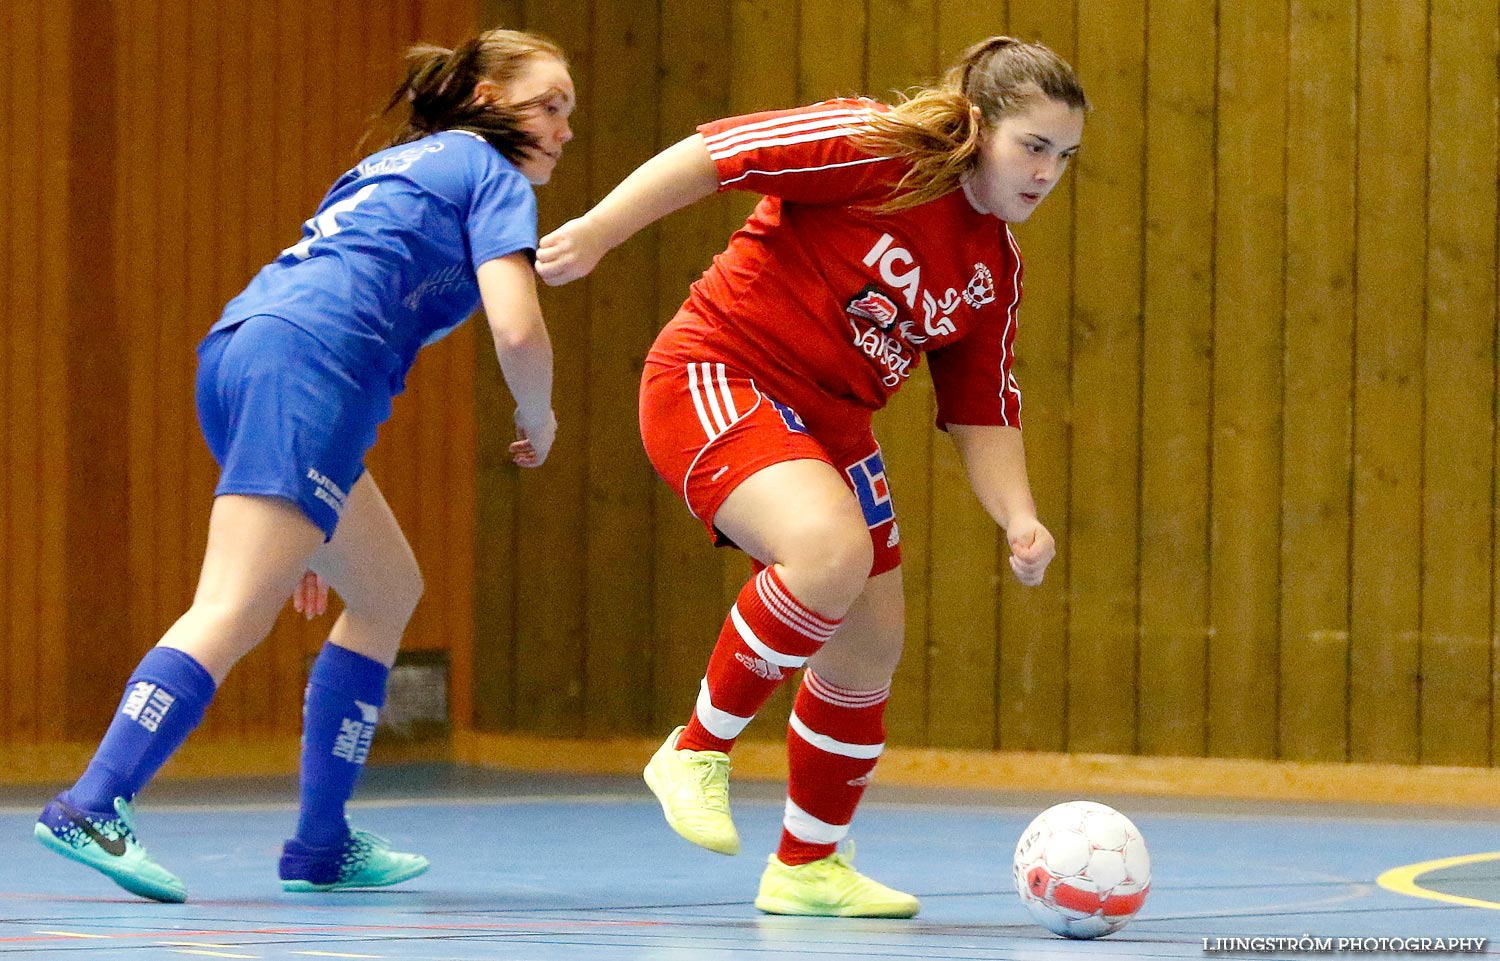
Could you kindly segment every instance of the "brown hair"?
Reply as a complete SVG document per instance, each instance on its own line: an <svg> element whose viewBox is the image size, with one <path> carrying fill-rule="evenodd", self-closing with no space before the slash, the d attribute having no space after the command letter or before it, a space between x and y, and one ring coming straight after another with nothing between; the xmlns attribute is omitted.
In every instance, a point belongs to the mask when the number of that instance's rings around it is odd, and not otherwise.
<svg viewBox="0 0 1500 961"><path fill-rule="evenodd" d="M869 129L856 135L856 143L878 155L909 159L913 165L899 181L890 199L872 209L879 213L890 213L927 203L956 189L978 162L982 133L998 124L1002 118L1018 112L1040 95L1086 111L1089 105L1081 85L1071 66L1045 45L997 36L970 47L937 85L905 98L889 111L872 113ZM976 123L973 109L978 108L979 118Z"/></svg>
<svg viewBox="0 0 1500 961"><path fill-rule="evenodd" d="M453 49L418 43L406 52L407 75L381 112L381 117L405 104L410 112L402 127L381 148L407 143L444 130L466 130L481 136L512 163L522 162L538 142L520 126L528 110L545 101L545 97L523 103L499 104L475 100L475 86L485 79L502 86L520 75L527 63L536 58L551 57L566 65L566 57L557 45L542 37L521 31L495 29L481 33Z"/></svg>

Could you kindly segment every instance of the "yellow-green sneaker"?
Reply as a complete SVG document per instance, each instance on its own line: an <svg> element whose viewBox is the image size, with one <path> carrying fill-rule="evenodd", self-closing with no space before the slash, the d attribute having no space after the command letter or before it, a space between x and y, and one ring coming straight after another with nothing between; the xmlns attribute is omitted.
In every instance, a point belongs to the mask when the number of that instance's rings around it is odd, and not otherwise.
<svg viewBox="0 0 1500 961"><path fill-rule="evenodd" d="M890 888L861 874L852 867L852 846L849 854L835 853L819 860L789 867L772 854L762 878L755 906L768 914L841 917L912 918L921 910L917 897Z"/></svg>
<svg viewBox="0 0 1500 961"><path fill-rule="evenodd" d="M667 822L682 837L706 849L728 855L738 854L740 841L731 816L728 797L729 757L725 752L680 750L675 746L685 727L678 727L670 734L645 768L643 778L660 802Z"/></svg>

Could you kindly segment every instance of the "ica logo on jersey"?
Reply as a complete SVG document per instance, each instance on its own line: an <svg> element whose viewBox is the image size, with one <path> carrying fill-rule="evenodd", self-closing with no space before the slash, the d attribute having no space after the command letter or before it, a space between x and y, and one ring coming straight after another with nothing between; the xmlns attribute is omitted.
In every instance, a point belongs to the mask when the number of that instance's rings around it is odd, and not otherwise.
<svg viewBox="0 0 1500 961"><path fill-rule="evenodd" d="M951 314L963 303L976 310L996 299L991 269L981 263L975 263L975 272L962 292L950 287L939 298L922 286L922 267L908 249L897 244L893 235L884 232L863 258L864 265L876 270L881 281L896 292L912 315L916 315L920 303L920 329L914 317L900 319L900 304L877 283L866 284L846 305L847 318L852 328L854 345L885 369L883 380L888 387L895 388L910 374L914 358L913 348L920 347L930 340L955 333L957 328Z"/></svg>
<svg viewBox="0 0 1500 961"><path fill-rule="evenodd" d="M924 288L921 282L922 269L909 250L896 244L892 234L883 233L863 259L865 266L877 268L881 279L895 288L903 295L908 308L915 313L920 300L922 308L924 334L916 334L914 324L903 327L902 334L916 346L928 339L952 333L957 329L950 315L965 300L956 289L949 288L940 299Z"/></svg>

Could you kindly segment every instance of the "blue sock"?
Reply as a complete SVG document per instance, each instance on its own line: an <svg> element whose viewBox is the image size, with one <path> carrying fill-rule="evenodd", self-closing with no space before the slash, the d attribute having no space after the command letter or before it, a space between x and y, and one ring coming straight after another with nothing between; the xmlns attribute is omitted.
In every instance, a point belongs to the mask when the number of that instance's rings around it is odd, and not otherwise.
<svg viewBox="0 0 1500 961"><path fill-rule="evenodd" d="M305 696L300 783L301 808L296 833L297 840L314 847L338 846L349 836L344 810L362 771L384 698L388 670L383 664L330 642L324 645L311 671Z"/></svg>
<svg viewBox="0 0 1500 961"><path fill-rule="evenodd" d="M82 777L66 792L73 807L97 813L113 813L113 800L119 796L131 801L196 727L217 690L211 675L197 660L181 650L157 646L147 653L127 682L125 694L102 741Z"/></svg>

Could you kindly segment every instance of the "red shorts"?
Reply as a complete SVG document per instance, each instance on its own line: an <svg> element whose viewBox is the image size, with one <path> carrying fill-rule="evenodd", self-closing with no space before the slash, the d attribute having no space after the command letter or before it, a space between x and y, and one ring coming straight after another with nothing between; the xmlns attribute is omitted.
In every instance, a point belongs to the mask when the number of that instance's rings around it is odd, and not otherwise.
<svg viewBox="0 0 1500 961"><path fill-rule="evenodd" d="M713 518L726 497L749 476L773 464L798 459L818 459L837 469L860 503L875 548L871 577L894 569L900 565L899 529L880 451L866 417L853 419L858 429L813 431L794 409L761 392L747 374L719 362L666 365L648 361L643 375L639 408L641 430L646 452L656 470L705 526L717 545L727 541L713 525Z"/></svg>

